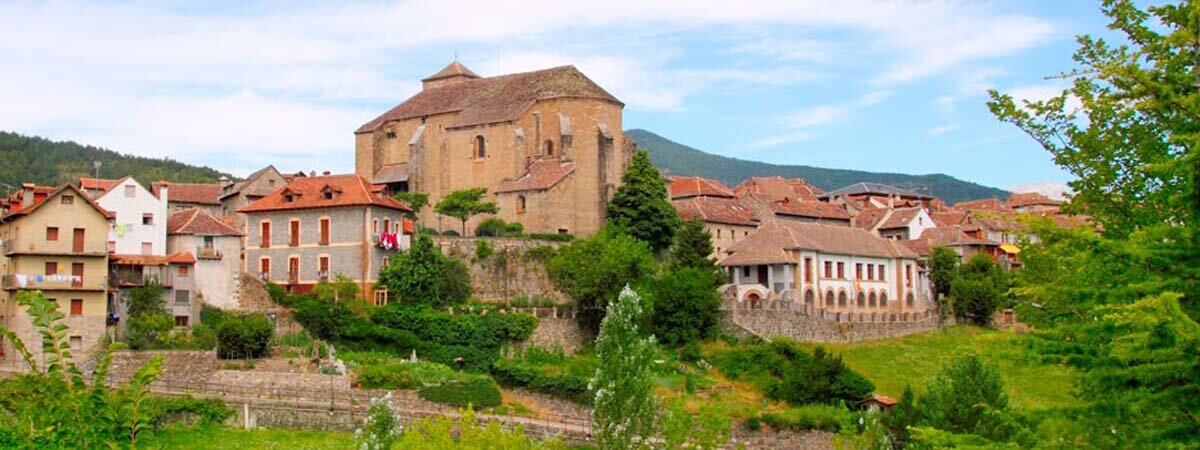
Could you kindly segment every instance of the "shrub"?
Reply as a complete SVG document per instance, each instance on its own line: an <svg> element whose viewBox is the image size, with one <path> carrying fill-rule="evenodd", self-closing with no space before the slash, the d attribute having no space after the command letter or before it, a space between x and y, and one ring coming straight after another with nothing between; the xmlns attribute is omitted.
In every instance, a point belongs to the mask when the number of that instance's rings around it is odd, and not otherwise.
<svg viewBox="0 0 1200 450"><path fill-rule="evenodd" d="M168 336L174 325L174 319L166 313L146 313L130 317L126 331L126 340L130 348L136 350L152 348L157 348L161 340Z"/></svg>
<svg viewBox="0 0 1200 450"><path fill-rule="evenodd" d="M471 291L469 273L463 263L445 257L428 236L419 236L411 248L395 257L390 264L382 269L379 276L379 284L384 285L403 303L439 306L463 303L469 298Z"/></svg>
<svg viewBox="0 0 1200 450"><path fill-rule="evenodd" d="M526 236L531 239L558 242L570 242L575 240L575 236L570 234L562 233L532 233Z"/></svg>
<svg viewBox="0 0 1200 450"><path fill-rule="evenodd" d="M874 392L874 386L864 377L846 367L839 357L829 354L819 347L811 355L797 345L791 342L779 340L765 345L744 345L717 352L711 356L712 363L730 378L753 383L770 398L798 404L809 403L835 404L839 402L857 402Z"/></svg>
<svg viewBox="0 0 1200 450"><path fill-rule="evenodd" d="M265 354L273 332L273 326L268 318L262 314L250 314L248 315L231 317L220 322L216 329L218 357L223 359L246 358L256 358Z"/></svg>
<svg viewBox="0 0 1200 450"><path fill-rule="evenodd" d="M367 364L361 365L354 369L357 379L364 389L417 389L422 387L443 384L460 378L459 374L443 364L421 362L415 363L404 362L397 359L387 363L379 364Z"/></svg>
<svg viewBox="0 0 1200 450"><path fill-rule="evenodd" d="M777 430L807 431L812 430L818 430L836 433L844 426L850 422L851 413L844 407L816 404L811 404L792 408L779 412L762 414L761 422Z"/></svg>
<svg viewBox="0 0 1200 450"><path fill-rule="evenodd" d="M484 260L490 257L494 252L494 250L491 245L487 241L483 240L477 240L475 248L475 258L477 261Z"/></svg>
<svg viewBox="0 0 1200 450"><path fill-rule="evenodd" d="M979 325L986 325L990 324L996 311L1004 301L1008 287L1005 273L986 254L977 253L960 267L950 286L951 300L955 314Z"/></svg>
<svg viewBox="0 0 1200 450"><path fill-rule="evenodd" d="M721 299L716 279L712 270L687 267L675 267L663 274L648 288L651 301L651 318L654 335L664 343L671 345L681 345L700 341L714 336L718 330Z"/></svg>
<svg viewBox="0 0 1200 450"><path fill-rule="evenodd" d="M484 408L498 406L502 401L500 389L492 379L484 376L460 381L452 381L439 385L423 387L417 392L421 398L438 403L461 407L471 406Z"/></svg>
<svg viewBox="0 0 1200 450"><path fill-rule="evenodd" d="M526 261L546 261L556 254L556 249L550 245L541 245L529 249L524 252L523 257Z"/></svg>
<svg viewBox="0 0 1200 450"><path fill-rule="evenodd" d="M235 412L223 401L219 399L199 399L188 396L180 397L149 397L144 405L144 413L148 421L158 428L165 424L178 421L198 425L222 424Z"/></svg>
<svg viewBox="0 0 1200 450"><path fill-rule="evenodd" d="M555 255L546 262L546 269L556 286L575 300L579 309L577 317L585 330L596 333L608 303L617 297L621 290L628 285L637 285L655 272L655 261L648 245L610 227L606 227L591 237L574 242L559 249Z"/></svg>
<svg viewBox="0 0 1200 450"><path fill-rule="evenodd" d="M587 405L591 404L593 398L588 384L597 367L596 358L577 356L569 359L560 351L552 352L533 346L518 358L497 360L492 367L492 374L501 385L522 388Z"/></svg>
<svg viewBox="0 0 1200 450"><path fill-rule="evenodd" d="M498 218L490 218L481 222L477 227L475 232L476 236L500 237L519 236L523 231L523 225L518 222L507 223L503 220Z"/></svg>

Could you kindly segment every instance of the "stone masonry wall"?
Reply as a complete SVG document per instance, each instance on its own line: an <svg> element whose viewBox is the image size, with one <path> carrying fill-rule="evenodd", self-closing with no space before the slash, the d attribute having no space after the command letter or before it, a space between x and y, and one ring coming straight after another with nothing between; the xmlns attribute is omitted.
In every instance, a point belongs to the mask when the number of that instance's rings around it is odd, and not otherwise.
<svg viewBox="0 0 1200 450"><path fill-rule="evenodd" d="M762 338L777 337L786 337L804 342L844 343L883 339L936 330L942 326L936 317L920 321L898 322L841 322L809 315L800 310L738 309L736 310L723 310L721 323L723 331L736 335L744 335L748 333Z"/></svg>
<svg viewBox="0 0 1200 450"><path fill-rule="evenodd" d="M568 297L556 289L545 268L544 261L530 254L530 250L541 247L557 248L563 244L556 242L514 238L478 238L444 237L435 238L443 253L466 263L471 275L474 296L482 301L497 302L510 301L524 296L530 299L541 297L550 299L557 303L568 303ZM487 242L492 248L492 255L484 259L476 259L476 246L479 241Z"/></svg>

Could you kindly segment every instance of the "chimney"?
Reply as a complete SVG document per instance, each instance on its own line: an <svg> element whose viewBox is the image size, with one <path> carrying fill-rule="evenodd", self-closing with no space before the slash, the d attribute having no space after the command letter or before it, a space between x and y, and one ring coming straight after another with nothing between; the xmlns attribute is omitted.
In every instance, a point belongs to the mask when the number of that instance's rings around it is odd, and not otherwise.
<svg viewBox="0 0 1200 450"><path fill-rule="evenodd" d="M322 172L322 176L330 176L331 174L331 172L327 170Z"/></svg>
<svg viewBox="0 0 1200 450"><path fill-rule="evenodd" d="M438 72L422 80L422 90L427 90L481 78L476 74L456 60Z"/></svg>
<svg viewBox="0 0 1200 450"><path fill-rule="evenodd" d="M895 196L890 194L889 193L888 200L888 208L890 209L894 209L895 205Z"/></svg>
<svg viewBox="0 0 1200 450"><path fill-rule="evenodd" d="M315 170L311 170L309 175L310 177L314 177L316 176L316 172Z"/></svg>
<svg viewBox="0 0 1200 450"><path fill-rule="evenodd" d="M34 190L35 185L32 183L22 183L22 201L21 205L19 209L24 209L28 207L32 206L35 201L35 197Z"/></svg>

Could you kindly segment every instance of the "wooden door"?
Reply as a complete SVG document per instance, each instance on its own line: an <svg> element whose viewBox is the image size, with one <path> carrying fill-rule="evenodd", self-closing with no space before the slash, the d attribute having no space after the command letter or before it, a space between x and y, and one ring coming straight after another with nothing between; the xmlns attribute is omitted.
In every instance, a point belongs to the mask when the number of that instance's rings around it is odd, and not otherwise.
<svg viewBox="0 0 1200 450"><path fill-rule="evenodd" d="M84 269L84 263L72 263L72 287L82 287L83 283Z"/></svg>
<svg viewBox="0 0 1200 450"><path fill-rule="evenodd" d="M84 251L85 233L85 229L81 228L75 228L73 231L73 252L77 253L81 253Z"/></svg>
<svg viewBox="0 0 1200 450"><path fill-rule="evenodd" d="M298 246L300 241L300 225L299 221L291 221L290 224L290 232L289 236L290 242L290 246Z"/></svg>

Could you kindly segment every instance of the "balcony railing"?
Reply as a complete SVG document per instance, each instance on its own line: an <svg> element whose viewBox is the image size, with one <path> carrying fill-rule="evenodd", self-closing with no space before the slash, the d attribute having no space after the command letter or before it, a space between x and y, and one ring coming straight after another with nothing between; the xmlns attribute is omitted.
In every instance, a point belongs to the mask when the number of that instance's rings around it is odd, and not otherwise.
<svg viewBox="0 0 1200 450"><path fill-rule="evenodd" d="M289 272L287 276L288 282L290 284L298 284L299 280L299 273L297 272Z"/></svg>
<svg viewBox="0 0 1200 450"><path fill-rule="evenodd" d="M110 271L109 276L109 285L116 287L137 287L144 286L148 283L155 282L163 286L173 286L173 274L168 270L155 270L148 268L145 272L131 271Z"/></svg>
<svg viewBox="0 0 1200 450"><path fill-rule="evenodd" d="M264 281L265 282L270 282L271 280L270 272L268 271L264 271L266 272L260 272L259 275L260 280Z"/></svg>
<svg viewBox="0 0 1200 450"><path fill-rule="evenodd" d="M89 288L84 286L85 279L81 276L63 275L24 275L8 274L0 278L0 288L7 290L25 289L36 290L71 290L90 289L101 290L104 286L97 286Z"/></svg>
<svg viewBox="0 0 1200 450"><path fill-rule="evenodd" d="M40 239L15 239L13 240L5 240L2 245L2 250L5 255L26 254L71 255L103 256L108 254L107 242L102 240L84 240L81 251L76 251L71 240L47 241Z"/></svg>
<svg viewBox="0 0 1200 450"><path fill-rule="evenodd" d="M197 246L195 252L196 258L201 259L207 259L218 260L223 258L223 254L220 250L213 247L203 246Z"/></svg>
<svg viewBox="0 0 1200 450"><path fill-rule="evenodd" d="M318 270L317 275L319 282L328 282L329 280L329 271L327 270Z"/></svg>

